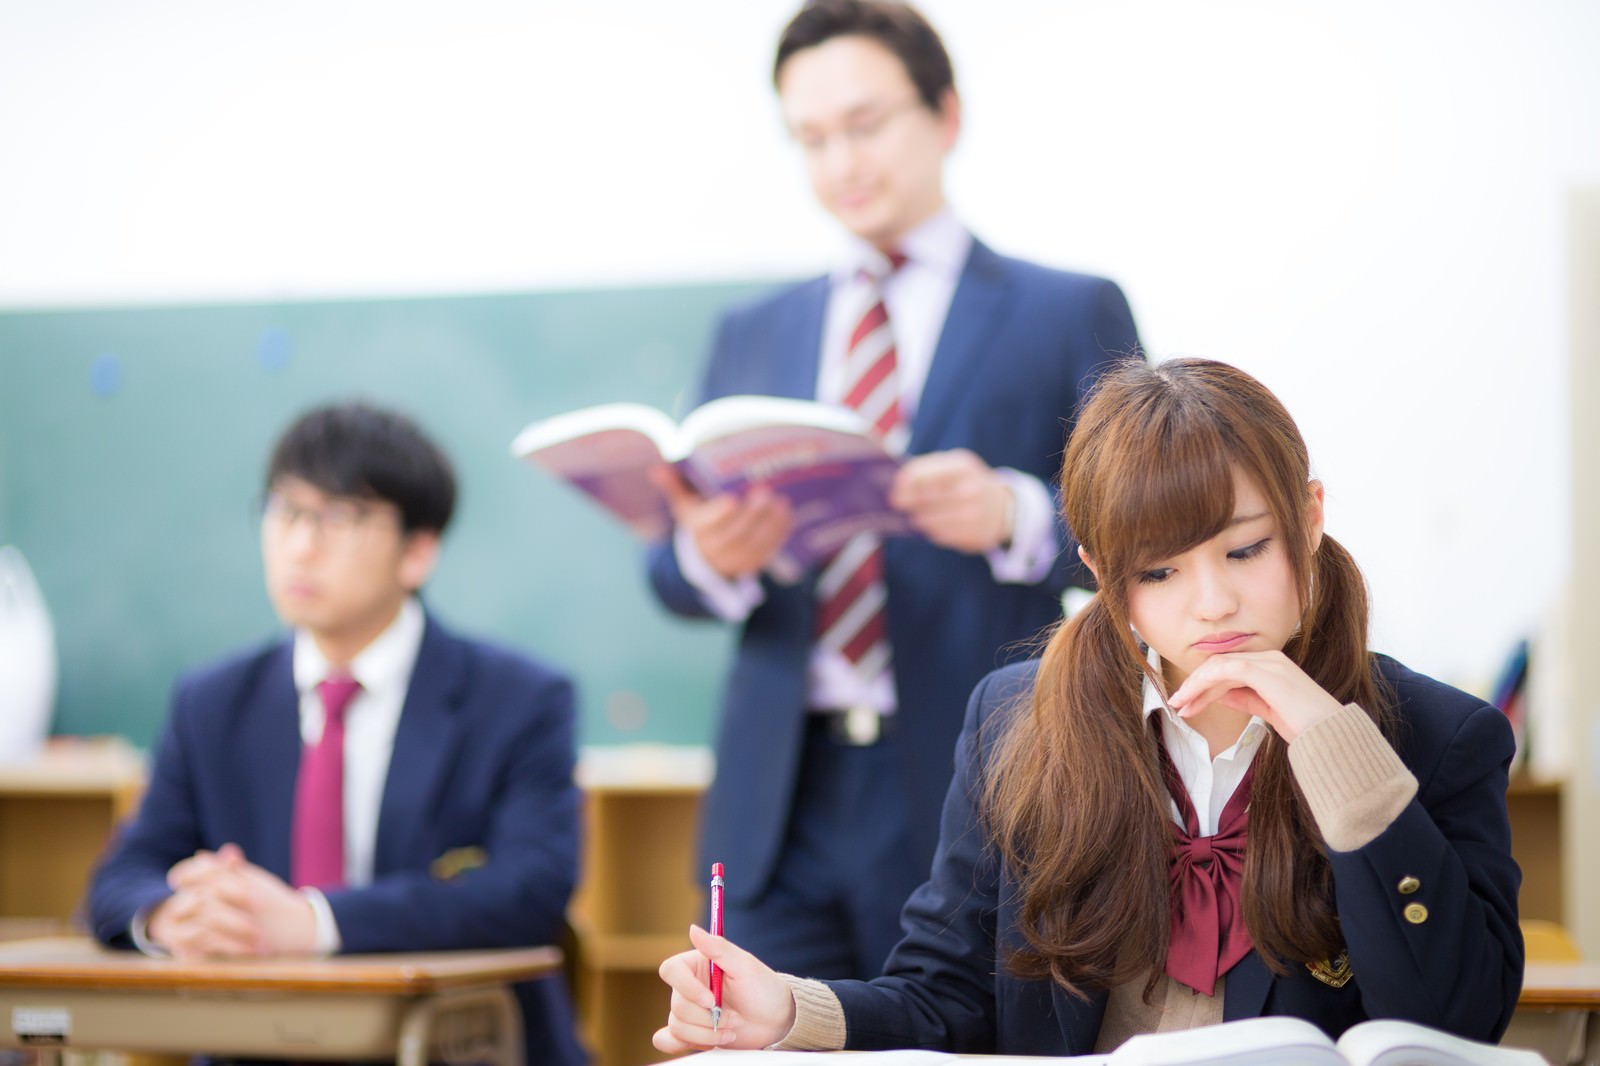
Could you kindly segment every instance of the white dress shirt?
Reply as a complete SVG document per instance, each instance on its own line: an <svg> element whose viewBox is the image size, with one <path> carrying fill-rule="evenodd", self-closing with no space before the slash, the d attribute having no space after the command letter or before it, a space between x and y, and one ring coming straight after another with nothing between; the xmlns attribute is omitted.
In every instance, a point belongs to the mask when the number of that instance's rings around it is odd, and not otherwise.
<svg viewBox="0 0 1600 1066"><path fill-rule="evenodd" d="M1252 716L1238 739L1213 759L1209 753L1209 742L1165 703L1160 693L1147 677L1144 684L1144 712L1147 720L1151 714L1159 714L1163 740L1194 807L1202 836L1215 836L1225 804L1237 789L1270 728L1261 718ZM1175 800L1169 800L1169 810L1175 822L1182 826L1182 818ZM1159 671L1159 658L1153 657Z"/></svg>
<svg viewBox="0 0 1600 1066"><path fill-rule="evenodd" d="M947 206L908 233L900 246L908 260L882 283L882 294L894 338L902 415L908 422L914 419L956 287L974 240ZM1055 501L1049 489L1029 474L1001 467L996 472L1012 490L1015 501L1010 545L984 553L996 582L1031 584L1045 577L1061 547L1055 524ZM852 237L830 276L830 293L825 316L815 396L820 402L840 404L846 385L842 374L846 347L864 300L862 290L873 284L862 272L881 277L887 266L884 255L869 243ZM885 673L868 682L841 653L813 643L808 666L808 706L826 708L866 705L891 714L897 705L891 677ZM725 620L743 622L764 598L764 591L755 576L730 581L717 574L701 555L687 529L675 531L674 546L682 575L700 594L708 609Z"/></svg>

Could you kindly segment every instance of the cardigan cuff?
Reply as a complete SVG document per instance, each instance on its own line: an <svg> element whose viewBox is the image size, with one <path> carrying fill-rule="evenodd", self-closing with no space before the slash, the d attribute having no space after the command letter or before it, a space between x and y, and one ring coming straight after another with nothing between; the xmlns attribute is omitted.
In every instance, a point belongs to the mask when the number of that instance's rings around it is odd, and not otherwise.
<svg viewBox="0 0 1600 1066"><path fill-rule="evenodd" d="M1372 841L1396 820L1417 792L1417 781L1371 719L1359 706L1351 702L1334 714L1303 731L1287 749L1292 770L1329 847L1337 851L1353 851Z"/></svg>
<svg viewBox="0 0 1600 1066"><path fill-rule="evenodd" d="M843 1008L834 992L824 982L780 974L789 986L796 1008L794 1024L781 1040L769 1046L766 1050L834 1051L845 1048L846 1028Z"/></svg>

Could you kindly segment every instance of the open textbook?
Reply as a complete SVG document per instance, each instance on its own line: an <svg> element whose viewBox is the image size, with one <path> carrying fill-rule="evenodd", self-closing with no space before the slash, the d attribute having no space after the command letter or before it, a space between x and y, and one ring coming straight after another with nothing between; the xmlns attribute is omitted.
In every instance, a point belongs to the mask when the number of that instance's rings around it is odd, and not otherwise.
<svg viewBox="0 0 1600 1066"><path fill-rule="evenodd" d="M1234 1066L1477 1066L1544 1066L1545 1059L1534 1051L1501 1047L1460 1037L1416 1023L1390 1019L1369 1021L1352 1026L1336 1042L1305 1019L1278 1016L1251 1018L1198 1029L1133 1037L1106 1059L1107 1066L1162 1066L1166 1064Z"/></svg>
<svg viewBox="0 0 1600 1066"><path fill-rule="evenodd" d="M1246 1019L1193 1029L1133 1037L1111 1054L1055 1057L977 1056L971 1058L993 1066L1056 1063L1078 1066L1545 1066L1545 1059L1534 1051L1498 1046L1462 1038L1419 1024L1396 1020L1373 1020L1353 1026L1336 1042L1308 1020L1275 1016ZM933 1051L903 1051L836 1053L820 1060L805 1052L739 1052L716 1050L674 1061L705 1060L706 1066L737 1066L741 1057L750 1066L838 1066L841 1060L855 1060L857 1066L948 1066L965 1057Z"/></svg>
<svg viewBox="0 0 1600 1066"><path fill-rule="evenodd" d="M650 468L669 462L702 494L740 493L753 484L765 484L790 499L794 525L774 570L792 576L830 556L858 531L897 536L912 531L906 517L889 506L886 495L898 465L854 411L804 400L742 395L710 400L677 423L663 412L643 404L621 403L584 408L531 423L512 442L512 455L566 480L626 523L640 537L651 541L667 534L672 524L666 498L649 479Z"/></svg>

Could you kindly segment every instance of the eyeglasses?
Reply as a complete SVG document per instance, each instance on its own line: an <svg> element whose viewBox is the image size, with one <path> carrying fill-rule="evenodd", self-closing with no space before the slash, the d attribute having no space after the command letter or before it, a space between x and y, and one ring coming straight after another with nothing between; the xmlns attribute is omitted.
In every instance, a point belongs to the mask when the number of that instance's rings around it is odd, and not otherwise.
<svg viewBox="0 0 1600 1066"><path fill-rule="evenodd" d="M280 493L272 492L265 496L262 506L263 527L270 533L280 536L287 536L301 520L305 521L314 535L324 543L349 540L375 515L385 511L394 512L393 505L381 502L372 503L351 499L334 499L321 505L312 507L298 505Z"/></svg>
<svg viewBox="0 0 1600 1066"><path fill-rule="evenodd" d="M921 98L913 98L899 103L852 117L834 131L803 129L793 133L794 141L808 157L821 156L835 137L840 138L847 146L858 149L871 146L882 136L896 118L924 106Z"/></svg>

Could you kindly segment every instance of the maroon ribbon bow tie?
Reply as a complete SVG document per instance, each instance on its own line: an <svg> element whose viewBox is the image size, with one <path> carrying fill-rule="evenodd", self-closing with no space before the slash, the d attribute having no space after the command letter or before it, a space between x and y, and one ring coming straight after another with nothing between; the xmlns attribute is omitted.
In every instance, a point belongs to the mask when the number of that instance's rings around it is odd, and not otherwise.
<svg viewBox="0 0 1600 1066"><path fill-rule="evenodd" d="M1253 763L1225 805L1214 836L1200 836L1197 812L1165 746L1159 721L1153 719L1163 777L1183 819L1183 826L1172 825L1174 843L1169 868L1171 930L1165 972L1177 981L1208 996L1214 994L1216 981L1254 948L1240 906L1249 806L1254 770Z"/></svg>

